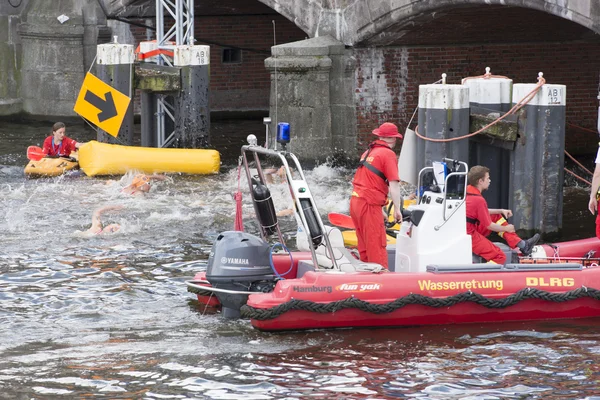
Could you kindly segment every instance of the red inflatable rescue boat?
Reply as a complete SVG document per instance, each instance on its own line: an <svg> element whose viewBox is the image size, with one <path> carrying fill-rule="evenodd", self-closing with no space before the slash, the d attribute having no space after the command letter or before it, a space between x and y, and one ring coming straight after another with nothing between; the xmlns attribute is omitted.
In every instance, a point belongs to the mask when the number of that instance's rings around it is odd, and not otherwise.
<svg viewBox="0 0 600 400"><path fill-rule="evenodd" d="M228 231L219 235L210 252L207 270L188 282L188 290L196 294L199 302L207 307L220 307L224 318L249 318L254 327L268 331L332 328L402 326L580 318L600 316L600 260L594 256L600 251L600 241L596 238L536 246L531 257L524 257L504 245L508 263L503 265L474 262L471 250L471 237L466 234L465 193L467 165L461 162L452 162L456 168L447 175L444 186L447 192L424 192L417 204L409 207L396 237L396 244L388 246L389 272L379 265L358 261L344 246L343 237L339 229L323 225L300 165L292 154L266 149L252 143L242 148L242 155L261 231L261 237L238 231ZM287 181L295 204L299 226L296 242L299 252L288 252L278 226L269 192L260 167L257 176L250 176L245 152L250 152L259 165L258 154L279 158L286 170ZM297 167L294 175L289 168L285 157L290 157ZM269 236L278 235L279 242L269 243Z"/></svg>

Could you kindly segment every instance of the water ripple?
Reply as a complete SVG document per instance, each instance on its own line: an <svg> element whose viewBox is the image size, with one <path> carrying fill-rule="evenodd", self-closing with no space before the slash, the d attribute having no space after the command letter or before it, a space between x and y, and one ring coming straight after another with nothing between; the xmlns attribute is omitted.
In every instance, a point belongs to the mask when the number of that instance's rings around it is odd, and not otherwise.
<svg viewBox="0 0 600 400"><path fill-rule="evenodd" d="M358 399L407 398L432 399L596 399L600 380L600 320L386 329L266 333L255 331L247 321L228 321L215 314L208 314L186 290L184 281L206 268L209 251L218 233L233 228L235 205L232 195L241 184L246 231L257 232L247 181L238 182L236 166L226 164L218 176L173 176L154 185L147 197L124 197L120 189L132 179L133 171L122 177L100 178L26 180L22 172L27 145L38 142L47 134L48 126L0 124L0 133L12 141L0 156L0 242L0 398L83 398L87 397L168 399L294 399L315 398ZM352 171L321 165L306 174L321 212L348 212L348 196ZM90 225L93 209L106 204L124 205L122 212L106 216L106 222L120 223L123 229L114 235L82 235ZM216 124L216 132L227 127L228 140L237 140L265 128L259 120ZM587 208L588 191L572 187L568 198L581 200L582 206L572 207L572 219L587 224L574 210ZM95 132L76 126L68 128L70 136L83 140L95 137ZM292 239L296 228L293 218L281 218L281 227L286 238ZM277 187L271 192L278 206L287 204L287 187ZM237 142L232 159L240 155Z"/></svg>

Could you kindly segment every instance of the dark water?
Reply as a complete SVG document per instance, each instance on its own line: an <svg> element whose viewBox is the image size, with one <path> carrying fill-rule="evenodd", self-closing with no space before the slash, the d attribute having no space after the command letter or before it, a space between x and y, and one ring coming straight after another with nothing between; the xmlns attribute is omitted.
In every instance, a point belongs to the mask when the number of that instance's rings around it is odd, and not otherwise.
<svg viewBox="0 0 600 400"><path fill-rule="evenodd" d="M205 267L208 251L217 233L233 227L235 205L231 196L238 186L235 162L243 138L249 133L264 134L261 121L213 122L213 143L224 152L223 174L209 177L171 176L164 182L157 182L147 196L139 198L124 197L119 191L133 176L106 178L65 178L26 180L23 173L27 145L41 144L49 129L47 125L0 123L0 277L0 398L13 399L129 398L142 399L287 399L310 398L361 399L415 398L430 399L600 399L600 319L516 324L298 332L277 334L257 332L247 321L225 321L214 315L205 315L183 282ZM352 171L321 166L307 173L321 213L348 211L349 181ZM593 220L586 211L588 192L576 186L565 188L565 237L589 237L593 232ZM112 235L85 235L93 209L106 204L123 205L124 210L107 215L104 221L121 223L122 230ZM93 138L96 133L82 126L68 126L67 135L83 141ZM283 219L283 228L288 237L296 230L292 219ZM257 232L250 216L245 221L246 231ZM284 190L274 192L276 203L285 202ZM250 215L249 195L245 191L244 214Z"/></svg>

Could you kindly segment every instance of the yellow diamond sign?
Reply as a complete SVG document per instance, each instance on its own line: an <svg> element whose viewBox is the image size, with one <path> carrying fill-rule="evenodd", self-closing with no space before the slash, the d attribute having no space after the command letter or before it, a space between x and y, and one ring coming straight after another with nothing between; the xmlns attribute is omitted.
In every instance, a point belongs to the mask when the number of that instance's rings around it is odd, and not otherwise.
<svg viewBox="0 0 600 400"><path fill-rule="evenodd" d="M127 96L88 72L84 80L75 105L74 111L106 132L115 137L117 136L129 105L131 99Z"/></svg>

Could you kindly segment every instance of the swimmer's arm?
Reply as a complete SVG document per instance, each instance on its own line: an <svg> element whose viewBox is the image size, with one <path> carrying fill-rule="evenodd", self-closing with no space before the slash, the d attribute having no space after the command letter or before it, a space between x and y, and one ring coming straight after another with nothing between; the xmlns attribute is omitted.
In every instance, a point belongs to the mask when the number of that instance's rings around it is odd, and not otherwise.
<svg viewBox="0 0 600 400"><path fill-rule="evenodd" d="M290 208L288 209L282 210L276 213L276 216L279 217L288 216L293 214L294 213L294 209Z"/></svg>
<svg viewBox="0 0 600 400"><path fill-rule="evenodd" d="M153 175L148 175L148 178L152 180L161 181L163 181L167 179L167 177L166 175L156 174L151 174Z"/></svg>
<svg viewBox="0 0 600 400"><path fill-rule="evenodd" d="M94 214L98 213L98 216L108 211L112 211L121 210L124 208L122 205L108 205L110 206L105 206L95 210L94 213Z"/></svg>
<svg viewBox="0 0 600 400"><path fill-rule="evenodd" d="M101 212L98 211L100 210L95 210L92 216L92 224L88 231L93 232L98 232L102 230Z"/></svg>
<svg viewBox="0 0 600 400"><path fill-rule="evenodd" d="M102 214L108 211L114 211L123 209L123 205L112 205L108 206L105 206L97 209L93 212L92 217L92 225L89 230L94 232L102 230L103 227L101 219Z"/></svg>

